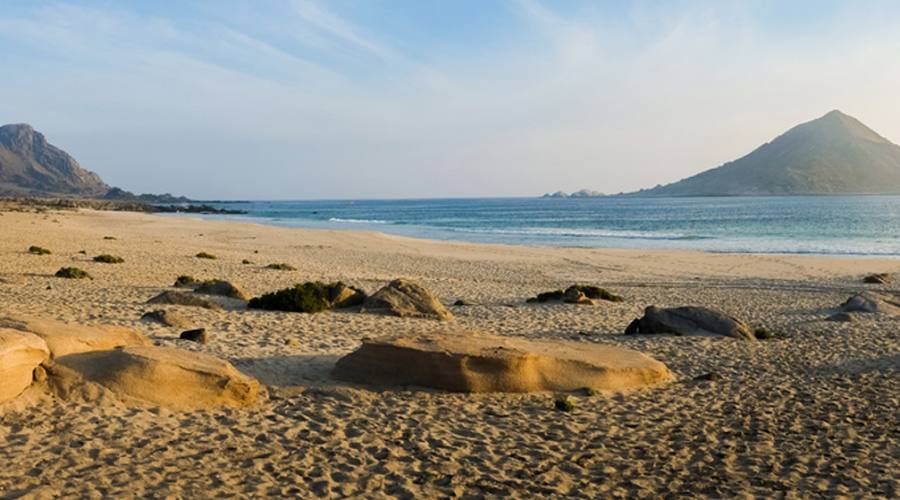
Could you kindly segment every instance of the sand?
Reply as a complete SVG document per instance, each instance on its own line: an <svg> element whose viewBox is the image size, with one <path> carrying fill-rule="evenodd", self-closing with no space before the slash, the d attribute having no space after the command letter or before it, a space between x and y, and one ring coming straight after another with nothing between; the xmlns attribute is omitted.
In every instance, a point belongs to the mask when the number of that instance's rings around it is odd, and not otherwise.
<svg viewBox="0 0 900 500"><path fill-rule="evenodd" d="M153 407L131 407L106 394L100 401L57 399L34 389L0 409L0 494L11 495L100 497L137 496L296 496L433 497L450 496L577 497L734 496L787 497L897 497L900 493L900 319L882 315L859 315L849 324L823 321L833 308L861 289L897 290L899 285L861 285L864 274L900 271L900 261L883 259L737 255L666 251L538 248L425 241L373 233L290 229L126 212L0 213L0 311L85 323L111 323L140 330L158 344L209 353L226 359L267 386L267 395L257 408L179 412ZM568 414L553 410L553 394L453 394L414 388L370 388L332 381L328 372L336 359L359 346L361 339L385 334L425 332L445 325L435 321L341 311L310 315L260 311L179 307L178 313L211 335L206 345L177 340L178 330L139 320L142 313L159 308L144 303L183 275L231 280L255 295L306 280L342 280L372 292L394 278L407 277L431 289L447 305L461 298L478 305L450 308L460 328L545 340L564 339L618 345L642 351L665 363L679 379L662 387L619 395L569 395L576 409ZM662 306L700 305L719 309L779 334L775 340L748 343L732 339L623 336L624 328L650 304ZM526 297L577 282L604 286L627 300L594 307L564 304L524 305ZM91 272L95 280L69 280L52 277L57 268L74 265ZM123 264L93 263L90 257L105 253L124 257ZM275 262L292 264L298 271L276 271L262 267ZM28 255L30 244L49 248L52 256ZM719 381L701 382L692 378L713 371ZM217 261L194 258L200 250L218 255Z"/></svg>

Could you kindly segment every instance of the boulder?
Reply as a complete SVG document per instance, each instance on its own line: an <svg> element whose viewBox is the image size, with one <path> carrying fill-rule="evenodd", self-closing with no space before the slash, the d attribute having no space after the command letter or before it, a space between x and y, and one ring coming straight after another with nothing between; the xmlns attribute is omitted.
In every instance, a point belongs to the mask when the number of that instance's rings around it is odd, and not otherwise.
<svg viewBox="0 0 900 500"><path fill-rule="evenodd" d="M179 328L185 328L190 324L186 319L176 312L162 309L148 312L143 314L140 318L144 321L149 321L158 323L168 327Z"/></svg>
<svg viewBox="0 0 900 500"><path fill-rule="evenodd" d="M221 406L244 407L256 404L261 386L256 380L239 372L228 362L209 355L172 348L143 346L65 356L56 360L58 364L77 373L86 380L103 386L118 395L177 410L201 409Z"/></svg>
<svg viewBox="0 0 900 500"><path fill-rule="evenodd" d="M338 361L333 372L334 378L359 383L385 385L412 385L458 392L503 392L570 391L585 388L618 391L655 385L672 380L673 376L665 365L637 351L607 345L560 341L541 341L510 337L494 336L470 332L446 331L414 336L392 336L365 341L361 347Z"/></svg>
<svg viewBox="0 0 900 500"><path fill-rule="evenodd" d="M329 300L333 308L338 309L361 305L366 300L366 294L362 290L346 285L340 281L328 287Z"/></svg>
<svg viewBox="0 0 900 500"><path fill-rule="evenodd" d="M179 335L179 339L191 341L203 344L207 342L208 338L207 333L205 328L198 328L200 329L195 329L184 331Z"/></svg>
<svg viewBox="0 0 900 500"><path fill-rule="evenodd" d="M870 292L862 292L850 297L840 308L842 312L882 313L890 315L900 316L900 297L885 293L881 294Z"/></svg>
<svg viewBox="0 0 900 500"><path fill-rule="evenodd" d="M402 279L398 279L379 290L373 295L367 298L363 304L362 312L369 312L385 314L403 317L415 317L436 319L444 321L453 320L453 316L431 292L417 284Z"/></svg>
<svg viewBox="0 0 900 500"><path fill-rule="evenodd" d="M702 307L690 306L671 308L659 308L655 306L645 308L644 316L633 321L626 330L625 334L669 334L680 335L725 336L748 340L756 340L754 333L745 323L727 314L714 310Z"/></svg>
<svg viewBox="0 0 900 500"><path fill-rule="evenodd" d="M867 284L889 284L893 282L893 278L890 274L886 273L877 273L864 277L863 282Z"/></svg>
<svg viewBox="0 0 900 500"><path fill-rule="evenodd" d="M200 307L213 310L218 310L222 307L217 303L206 298L197 296L190 293L175 291L165 291L147 301L148 304L162 304Z"/></svg>
<svg viewBox="0 0 900 500"><path fill-rule="evenodd" d="M242 300L248 300L252 297L239 286L229 281L217 280L208 280L199 283L194 287L194 292L202 294L221 296Z"/></svg>
<svg viewBox="0 0 900 500"><path fill-rule="evenodd" d="M0 328L0 404L16 397L32 384L35 370L45 361L49 358L49 351L46 344L41 338L29 333L14 329Z"/></svg>
<svg viewBox="0 0 900 500"><path fill-rule="evenodd" d="M76 353L113 349L119 347L149 345L150 341L141 334L128 328L110 325L79 325L66 323L58 321L22 316L24 317L0 317L0 327L11 328L36 335L44 341L49 349L51 357L56 358Z"/></svg>

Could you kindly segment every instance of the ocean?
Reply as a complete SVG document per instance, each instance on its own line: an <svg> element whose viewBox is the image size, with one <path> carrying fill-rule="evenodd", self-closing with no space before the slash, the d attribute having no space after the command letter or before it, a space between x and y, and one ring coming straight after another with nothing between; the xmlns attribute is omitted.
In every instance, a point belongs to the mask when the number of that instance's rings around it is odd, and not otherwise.
<svg viewBox="0 0 900 500"><path fill-rule="evenodd" d="M802 197L732 197L664 198L608 197L568 199L524 198L394 200L283 201L217 202L213 206L247 211L247 215L209 215L203 217L249 221L279 226L352 230L368 230L420 238L490 243L579 247L682 249L737 253L806 254L900 257L900 196L806 196Z"/></svg>

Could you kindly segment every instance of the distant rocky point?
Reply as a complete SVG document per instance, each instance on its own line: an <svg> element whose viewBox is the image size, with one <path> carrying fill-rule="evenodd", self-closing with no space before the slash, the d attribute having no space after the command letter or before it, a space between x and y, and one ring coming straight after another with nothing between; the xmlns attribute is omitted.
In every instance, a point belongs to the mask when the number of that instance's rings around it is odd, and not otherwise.
<svg viewBox="0 0 900 500"><path fill-rule="evenodd" d="M583 189L572 193L567 193L563 191L559 191L552 193L543 194L542 198L578 198L601 197L606 195L600 192L586 189Z"/></svg>
<svg viewBox="0 0 900 500"><path fill-rule="evenodd" d="M797 126L739 159L674 183L630 193L637 196L710 196L787 195L866 194L900 194L900 148L851 116L835 110L817 119Z"/></svg>
<svg viewBox="0 0 900 500"><path fill-rule="evenodd" d="M98 175L81 167L75 159L60 149L48 143L43 135L26 124L11 124L0 127L0 195L11 196L59 196L102 197L112 189L102 181Z"/></svg>
<svg viewBox="0 0 900 500"><path fill-rule="evenodd" d="M64 151L48 143L45 136L27 124L0 125L0 194L6 201L20 205L36 205L58 208L84 208L154 212L173 212L239 214L246 213L238 210L219 209L205 204L192 204L189 198L167 194L136 194L105 184L98 175L81 167L75 159Z"/></svg>

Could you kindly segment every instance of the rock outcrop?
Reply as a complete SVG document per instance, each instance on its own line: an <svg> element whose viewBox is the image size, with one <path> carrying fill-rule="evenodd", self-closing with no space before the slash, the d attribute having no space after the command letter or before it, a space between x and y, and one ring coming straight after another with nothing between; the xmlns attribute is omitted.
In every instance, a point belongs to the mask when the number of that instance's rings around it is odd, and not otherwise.
<svg viewBox="0 0 900 500"><path fill-rule="evenodd" d="M0 404L16 397L31 385L34 379L34 370L49 358L49 351L44 341L35 335L15 329L5 328L0 328Z"/></svg>
<svg viewBox="0 0 900 500"><path fill-rule="evenodd" d="M149 341L141 334L128 328L110 325L80 325L65 323L59 321L28 317L13 316L0 318L0 327L15 329L32 334L40 338L45 342L51 357L56 358L71 354L102 350L107 350L127 346L138 346L149 345Z"/></svg>
<svg viewBox="0 0 900 500"><path fill-rule="evenodd" d="M870 292L862 292L851 297L839 308L844 312L879 313L896 316L900 316L900 297L885 293L881 294Z"/></svg>
<svg viewBox="0 0 900 500"><path fill-rule="evenodd" d="M396 279L365 300L362 311L404 317L414 317L436 319L443 321L453 320L453 316L446 308L430 291L419 285L403 279Z"/></svg>
<svg viewBox="0 0 900 500"><path fill-rule="evenodd" d="M673 376L664 364L636 351L612 346L561 341L539 341L520 338L494 336L469 332L445 331L416 336L393 336L365 341L360 348L337 362L332 376L341 380L367 384L428 387L457 392L505 392L568 391L586 388L611 391L621 391L655 385L672 380Z"/></svg>
<svg viewBox="0 0 900 500"><path fill-rule="evenodd" d="M246 407L257 403L261 385L254 379L239 372L228 362L205 354L170 348L144 346L70 355L59 358L55 362L87 380L101 385L127 400L131 398L140 402L158 405L177 410L185 410L218 407Z"/></svg>
<svg viewBox="0 0 900 500"><path fill-rule="evenodd" d="M659 308L655 306L645 308L644 316L633 321L626 330L625 334L661 334L715 336L725 336L748 340L756 340L754 333L745 323L727 314L714 310L702 307L689 306L672 308Z"/></svg>
<svg viewBox="0 0 900 500"><path fill-rule="evenodd" d="M26 124L11 124L0 127L0 195L8 196L13 195L71 195L89 197L98 197L108 192L110 188L94 173L82 168L75 159L60 149L48 143L44 136Z"/></svg>

